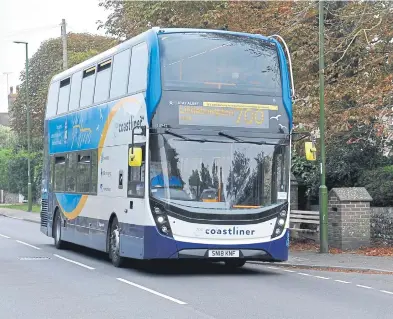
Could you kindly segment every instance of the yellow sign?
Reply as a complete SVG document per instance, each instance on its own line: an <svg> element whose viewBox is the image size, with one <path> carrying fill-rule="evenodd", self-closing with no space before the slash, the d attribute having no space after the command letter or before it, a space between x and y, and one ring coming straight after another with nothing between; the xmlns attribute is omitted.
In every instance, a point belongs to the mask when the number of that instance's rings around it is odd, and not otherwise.
<svg viewBox="0 0 393 319"><path fill-rule="evenodd" d="M132 167L138 167L142 166L142 148L138 147L134 147L133 149L131 147L129 150L129 160L128 158L129 166ZM133 152L131 151L133 150Z"/></svg>
<svg viewBox="0 0 393 319"><path fill-rule="evenodd" d="M306 159L310 161L315 161L316 159L316 149L314 145L314 143L310 142L305 142L305 145Z"/></svg>

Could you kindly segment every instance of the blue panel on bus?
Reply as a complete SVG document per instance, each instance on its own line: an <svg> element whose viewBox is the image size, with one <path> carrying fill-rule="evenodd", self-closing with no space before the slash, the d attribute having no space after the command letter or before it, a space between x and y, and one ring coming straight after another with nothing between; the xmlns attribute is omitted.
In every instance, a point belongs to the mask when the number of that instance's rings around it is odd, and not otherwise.
<svg viewBox="0 0 393 319"><path fill-rule="evenodd" d="M167 258L177 258L177 252L184 249L254 249L266 251L275 261L284 261L288 259L288 247L287 242L289 234L289 230L279 239L268 242L252 244L234 245L221 245L201 244L177 241L171 238L166 237L159 234L156 227L152 226L147 226L145 229L145 238L144 259Z"/></svg>
<svg viewBox="0 0 393 319"><path fill-rule="evenodd" d="M98 147L101 138L102 132L108 117L108 105L106 104L99 106L90 108L56 118L49 121L49 151L51 154L55 153L70 152L68 151L79 150L93 149Z"/></svg>
<svg viewBox="0 0 393 319"><path fill-rule="evenodd" d="M56 198L61 207L64 211L68 213L74 211L77 207L79 203L82 196L81 194L72 194L56 193Z"/></svg>

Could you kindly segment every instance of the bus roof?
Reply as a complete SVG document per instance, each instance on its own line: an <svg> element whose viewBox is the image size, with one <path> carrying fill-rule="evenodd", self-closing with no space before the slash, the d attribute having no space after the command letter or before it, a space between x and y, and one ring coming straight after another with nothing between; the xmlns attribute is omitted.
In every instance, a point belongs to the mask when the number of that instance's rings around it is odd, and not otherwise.
<svg viewBox="0 0 393 319"><path fill-rule="evenodd" d="M157 34L189 33L214 33L231 34L235 35L252 37L262 39L274 43L275 41L270 38L257 34L246 33L229 31L224 30L206 29L177 28L163 28L155 27L150 29L145 32L125 41L118 45L91 58L64 71L56 75L52 78L51 83L70 77L73 74L78 71L89 67L101 62L119 52L140 42L153 32Z"/></svg>

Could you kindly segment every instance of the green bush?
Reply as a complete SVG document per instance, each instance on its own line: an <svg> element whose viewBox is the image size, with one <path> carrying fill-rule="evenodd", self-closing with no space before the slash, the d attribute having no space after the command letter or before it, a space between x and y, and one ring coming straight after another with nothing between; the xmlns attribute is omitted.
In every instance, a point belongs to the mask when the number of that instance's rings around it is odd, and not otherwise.
<svg viewBox="0 0 393 319"><path fill-rule="evenodd" d="M365 187L372 197L373 199L372 206L380 206L384 207L389 206L393 206L393 166L386 166L371 170L363 171L358 180L357 186Z"/></svg>

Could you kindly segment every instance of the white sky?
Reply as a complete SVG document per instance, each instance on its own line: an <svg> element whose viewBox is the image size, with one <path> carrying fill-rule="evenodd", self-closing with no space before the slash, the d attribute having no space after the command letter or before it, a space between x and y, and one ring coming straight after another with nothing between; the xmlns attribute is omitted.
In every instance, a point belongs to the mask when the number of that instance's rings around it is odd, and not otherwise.
<svg viewBox="0 0 393 319"><path fill-rule="evenodd" d="M20 71L24 69L25 63L25 52L24 45L20 44L14 44L13 41L25 41L29 43L29 58L36 52L42 41L50 38L59 37L61 32L60 25L62 18L66 19L67 27L67 32L86 32L98 34L105 34L102 29L97 31L97 20L105 20L109 12L98 6L98 0L0 0L0 112L6 112L8 106L6 76L2 74L5 72L13 72L9 76L9 86L14 86L20 82L19 79Z"/></svg>

